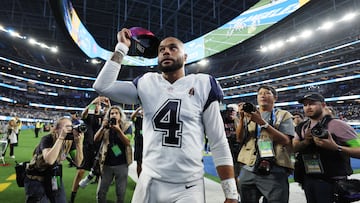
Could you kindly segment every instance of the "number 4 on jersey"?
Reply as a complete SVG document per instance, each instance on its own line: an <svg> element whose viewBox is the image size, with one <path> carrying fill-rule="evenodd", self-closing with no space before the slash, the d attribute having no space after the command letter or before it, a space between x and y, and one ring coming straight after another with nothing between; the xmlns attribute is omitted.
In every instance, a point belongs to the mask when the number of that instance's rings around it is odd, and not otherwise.
<svg viewBox="0 0 360 203"><path fill-rule="evenodd" d="M154 116L152 120L154 128L155 131L159 131L162 132L162 144L163 146L174 147L181 147L182 135L182 121L179 120L181 101L182 100L174 99L169 99L163 104Z"/></svg>

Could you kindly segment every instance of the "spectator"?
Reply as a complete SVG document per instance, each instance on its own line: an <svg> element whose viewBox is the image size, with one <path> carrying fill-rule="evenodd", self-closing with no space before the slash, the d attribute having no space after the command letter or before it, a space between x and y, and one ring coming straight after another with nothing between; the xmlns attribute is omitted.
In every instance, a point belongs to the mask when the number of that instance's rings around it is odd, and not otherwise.
<svg viewBox="0 0 360 203"><path fill-rule="evenodd" d="M103 140L100 149L100 170L101 174L98 185L96 198L98 203L106 203L106 195L113 178L115 178L115 188L117 199L116 203L122 203L124 202L127 183L128 171L128 164L127 160L126 147L130 145L130 138L132 133L131 124L126 120L126 116L123 111L119 106L111 106L107 112L100 128L96 133L94 139L96 141Z"/></svg>
<svg viewBox="0 0 360 203"><path fill-rule="evenodd" d="M134 140L135 144L134 151L134 159L137 163L137 174L139 178L142 168L141 166L142 164L143 143L143 131L142 127L143 117L143 112L141 107L139 107L132 113L131 118L132 122L133 121L135 128L135 133Z"/></svg>
<svg viewBox="0 0 360 203"><path fill-rule="evenodd" d="M292 114L293 123L295 127L299 125L304 119L303 115L299 112L296 112Z"/></svg>
<svg viewBox="0 0 360 203"><path fill-rule="evenodd" d="M41 130L41 122L40 121L36 121L35 126L35 131L34 129L35 133L35 138L38 138L39 134L39 133Z"/></svg>
<svg viewBox="0 0 360 203"><path fill-rule="evenodd" d="M237 202L238 195L234 176L232 158L226 139L219 108L219 102L223 95L221 88L213 77L203 74L185 76L185 64L187 56L184 50L184 44L178 38L168 37L161 41L158 50L158 64L161 74L155 73L146 73L132 82L116 81L121 67L120 65L131 44L131 31L124 27L118 34L118 43L112 57L105 64L94 84L94 89L103 95L109 96L112 100L123 103L141 104L144 112L144 120L143 130L147 133L144 137L142 171L136 186L132 201L133 203L146 202L168 202L176 200L183 202L205 202L203 173L204 172L202 160L203 156L202 152L204 141L204 133L208 136L214 160L226 198L225 203Z"/></svg>
<svg viewBox="0 0 360 203"><path fill-rule="evenodd" d="M26 203L41 202L66 202L66 196L62 179L62 163L65 158L71 151L75 150L75 157L76 164L80 164L83 158L82 145L83 134L72 128L71 120L67 118L60 118L56 123L51 133L43 137L42 138L39 144L34 151L34 155L26 170L26 176L24 182L26 197Z"/></svg>
<svg viewBox="0 0 360 203"><path fill-rule="evenodd" d="M307 202L335 202L334 195L334 184L336 180L345 179L353 172L350 163L350 156L360 158L360 151L359 140L354 129L343 121L331 117L325 110L326 104L322 95L317 93L310 93L303 96L298 102L303 104L304 114L310 119L305 122L302 128L297 130L293 143L294 151L301 155L303 162L302 170L304 175L302 185L306 196Z"/></svg>
<svg viewBox="0 0 360 203"><path fill-rule="evenodd" d="M243 145L239 154L238 161L244 164L241 171L239 188L240 187L241 202L252 203L258 203L261 196L268 202L276 202L287 203L289 200L289 189L288 176L293 168L293 165L290 158L291 154L291 140L294 134L294 128L290 113L280 109L276 109L274 105L277 98L277 93L274 87L264 85L259 87L257 93L257 101L259 106L259 110L252 104L239 103L240 114L239 115L240 121L237 130L237 135L239 140L243 140Z"/></svg>
<svg viewBox="0 0 360 203"><path fill-rule="evenodd" d="M21 130L22 126L22 122L18 116L14 116L16 117L12 118L15 122L16 126L15 127L15 131L17 139L17 144L16 142L15 146L18 146L19 142L19 137Z"/></svg>
<svg viewBox="0 0 360 203"><path fill-rule="evenodd" d="M16 121L13 119L12 119L8 122L7 127L7 134L8 146L10 146L10 154L9 154L12 159L15 159L15 155L14 150L15 147L17 142L16 129L17 128ZM4 157L6 153L6 149L5 149L2 155Z"/></svg>
<svg viewBox="0 0 360 203"><path fill-rule="evenodd" d="M334 108L330 106L325 106L324 108L324 112L326 115L330 115L331 117L336 118L337 116L336 112Z"/></svg>

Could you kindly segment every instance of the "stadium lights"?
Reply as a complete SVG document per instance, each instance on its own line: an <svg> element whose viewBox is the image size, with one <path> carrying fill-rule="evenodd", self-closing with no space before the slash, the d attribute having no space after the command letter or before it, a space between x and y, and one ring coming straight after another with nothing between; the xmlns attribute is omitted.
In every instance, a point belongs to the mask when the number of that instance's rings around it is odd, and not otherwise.
<svg viewBox="0 0 360 203"><path fill-rule="evenodd" d="M25 40L28 40L29 43L33 45L37 45L41 47L42 48L49 49L54 53L58 52L58 48L56 47L52 47L44 43L36 41L35 39L30 37L28 38L27 36L23 36L19 33L11 29L7 29L0 25L0 31L2 31L9 34L10 36L18 38Z"/></svg>
<svg viewBox="0 0 360 203"><path fill-rule="evenodd" d="M271 51L284 46L286 42L287 43L292 43L296 41L300 37L304 39L306 39L312 36L315 31L328 30L329 30L335 26L336 26L337 23L341 23L341 21L349 21L355 18L358 14L359 13L354 12L350 12L346 14L342 17L343 18L337 20L324 22L321 26L313 30L309 29L303 31L297 35L292 36L288 38L284 41L279 40L278 42L269 43L268 45L261 45L260 47L260 51L263 52Z"/></svg>
<svg viewBox="0 0 360 203"><path fill-rule="evenodd" d="M97 64L102 63L100 61L96 59L92 59L91 62L93 64Z"/></svg>
<svg viewBox="0 0 360 203"><path fill-rule="evenodd" d="M312 34L313 32L310 30L305 30L299 35L303 38L309 38Z"/></svg>
<svg viewBox="0 0 360 203"><path fill-rule="evenodd" d="M356 15L356 13L350 12L352 13L348 13L339 21L348 21L354 19Z"/></svg>
<svg viewBox="0 0 360 203"><path fill-rule="evenodd" d="M198 62L198 63L200 66L204 66L208 64L209 61L207 59L203 59Z"/></svg>
<svg viewBox="0 0 360 203"><path fill-rule="evenodd" d="M321 30L327 30L331 29L334 25L334 22L328 21L329 22L325 22L322 26L317 29Z"/></svg>

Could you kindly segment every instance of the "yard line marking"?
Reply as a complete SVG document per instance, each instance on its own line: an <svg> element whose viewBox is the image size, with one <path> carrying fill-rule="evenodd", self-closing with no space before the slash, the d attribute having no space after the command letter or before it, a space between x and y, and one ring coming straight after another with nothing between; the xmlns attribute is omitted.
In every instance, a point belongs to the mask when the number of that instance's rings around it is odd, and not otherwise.
<svg viewBox="0 0 360 203"><path fill-rule="evenodd" d="M15 173L11 175L5 180L10 181L16 180L16 174Z"/></svg>
<svg viewBox="0 0 360 203"><path fill-rule="evenodd" d="M12 184L10 183L0 183L0 192L2 192Z"/></svg>

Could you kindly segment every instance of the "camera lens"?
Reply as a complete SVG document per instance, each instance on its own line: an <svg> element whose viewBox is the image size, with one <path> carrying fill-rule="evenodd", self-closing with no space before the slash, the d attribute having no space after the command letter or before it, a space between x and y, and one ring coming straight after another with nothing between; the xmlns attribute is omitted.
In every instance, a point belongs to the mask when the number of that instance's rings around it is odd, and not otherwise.
<svg viewBox="0 0 360 203"><path fill-rule="evenodd" d="M244 104L243 107L243 111L249 113L257 111L256 110L256 106L251 103L248 103L248 102Z"/></svg>
<svg viewBox="0 0 360 203"><path fill-rule="evenodd" d="M110 118L109 123L111 125L116 125L116 118Z"/></svg>
<svg viewBox="0 0 360 203"><path fill-rule="evenodd" d="M77 130L78 132L82 132L83 133L87 131L87 126L84 124L80 124L73 126L73 129Z"/></svg>

